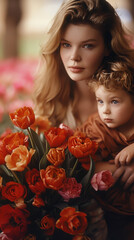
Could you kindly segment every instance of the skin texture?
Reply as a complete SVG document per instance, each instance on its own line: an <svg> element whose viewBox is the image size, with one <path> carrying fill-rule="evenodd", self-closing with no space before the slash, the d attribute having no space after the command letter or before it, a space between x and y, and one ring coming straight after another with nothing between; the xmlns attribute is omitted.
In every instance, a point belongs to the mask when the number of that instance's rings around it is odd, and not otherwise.
<svg viewBox="0 0 134 240"><path fill-rule="evenodd" d="M129 133L133 134L132 133L134 130L133 124L134 118L134 104L132 101L130 96L126 91L119 89L113 91L105 90L107 89L103 86L99 86L95 93L97 101L98 108L98 112L101 119L109 128L116 128L127 137L129 137L128 134ZM129 112L128 110L129 108Z"/></svg>
<svg viewBox="0 0 134 240"><path fill-rule="evenodd" d="M105 47L104 40L102 35L101 32L93 28L89 25L83 24L77 25L77 26L73 24L69 24L64 32L62 36L60 50L60 54L62 61L67 73L72 80L77 81L85 81L89 80L100 65L105 55L106 56L107 55L107 51Z"/></svg>

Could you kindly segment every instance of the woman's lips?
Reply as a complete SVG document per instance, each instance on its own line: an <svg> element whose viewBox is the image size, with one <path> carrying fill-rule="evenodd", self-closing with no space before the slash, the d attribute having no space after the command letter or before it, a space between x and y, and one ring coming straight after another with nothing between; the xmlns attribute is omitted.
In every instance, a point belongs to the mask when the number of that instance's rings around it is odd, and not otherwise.
<svg viewBox="0 0 134 240"><path fill-rule="evenodd" d="M71 72L75 73L79 73L83 71L85 69L81 67L76 67L70 66L69 68Z"/></svg>

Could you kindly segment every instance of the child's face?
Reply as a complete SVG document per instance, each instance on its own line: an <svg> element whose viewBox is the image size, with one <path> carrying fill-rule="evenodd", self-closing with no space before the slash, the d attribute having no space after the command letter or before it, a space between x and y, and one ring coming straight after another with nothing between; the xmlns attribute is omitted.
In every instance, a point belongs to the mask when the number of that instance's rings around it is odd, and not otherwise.
<svg viewBox="0 0 134 240"><path fill-rule="evenodd" d="M116 90L110 91L108 90L103 86L102 85L97 88L96 87L95 94L96 96L98 109L99 115L102 121L110 128L118 128L120 131L129 125L134 121L134 104L131 99L129 94L126 91L118 89Z"/></svg>
<svg viewBox="0 0 134 240"><path fill-rule="evenodd" d="M89 80L94 73L101 64L104 57L104 56L108 55L108 52L105 47L104 42L103 36L100 31L97 30L87 24L73 25L75 24L69 24L66 29L61 38L60 55L64 66L67 73L72 80L77 81L85 80Z"/></svg>

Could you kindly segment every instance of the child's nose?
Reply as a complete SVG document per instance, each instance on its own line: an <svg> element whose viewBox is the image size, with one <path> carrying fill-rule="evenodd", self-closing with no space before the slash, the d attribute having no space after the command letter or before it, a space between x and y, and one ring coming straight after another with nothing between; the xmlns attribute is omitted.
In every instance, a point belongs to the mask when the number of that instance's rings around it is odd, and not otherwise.
<svg viewBox="0 0 134 240"><path fill-rule="evenodd" d="M110 113L110 109L108 105L104 105L103 112L103 113L108 114Z"/></svg>

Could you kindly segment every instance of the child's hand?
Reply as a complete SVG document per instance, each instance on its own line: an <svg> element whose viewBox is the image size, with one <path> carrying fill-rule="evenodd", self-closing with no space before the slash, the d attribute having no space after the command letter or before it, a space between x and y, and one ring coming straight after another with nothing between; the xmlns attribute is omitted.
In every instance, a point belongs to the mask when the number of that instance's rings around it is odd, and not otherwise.
<svg viewBox="0 0 134 240"><path fill-rule="evenodd" d="M118 168L121 164L121 166L128 165L129 165L132 160L133 158L134 160L134 143L130 145L121 150L116 156L114 160L115 160L115 164Z"/></svg>
<svg viewBox="0 0 134 240"><path fill-rule="evenodd" d="M124 190L128 189L129 187L130 189L130 191L134 191L134 164L129 165L131 166L123 166L119 167L114 171L113 176L115 180L115 183L120 177L120 182L123 186L124 184Z"/></svg>

